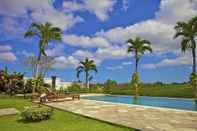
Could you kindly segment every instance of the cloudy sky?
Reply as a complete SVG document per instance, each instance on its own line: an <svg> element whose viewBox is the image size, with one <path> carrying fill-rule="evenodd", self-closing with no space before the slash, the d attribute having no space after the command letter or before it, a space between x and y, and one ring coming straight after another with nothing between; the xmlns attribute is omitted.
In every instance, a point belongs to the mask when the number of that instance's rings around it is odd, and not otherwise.
<svg viewBox="0 0 197 131"><path fill-rule="evenodd" d="M191 71L191 52L181 53L179 47L179 40L174 40L172 39L175 32L173 28L177 21L186 21L197 14L197 0L0 0L0 67L1 69L7 66L10 71L16 71L25 72L27 76L31 76L31 72L27 69L23 63L24 58L32 54L38 55L38 39L24 39L24 33L32 22L49 22L56 26L60 27L64 31L63 36L63 41L60 43L51 42L47 48L47 55L55 57L56 62L53 71L48 72L48 76L54 74L67 81L71 81L76 80L76 76L75 69L79 62L86 57L93 59L97 64L99 72L95 77L93 81L96 82L102 82L109 78L110 78L119 82L128 82L134 69L134 60L131 54L127 54L126 50L127 46L126 40L138 36L151 41L154 52L153 54L147 54L140 60L140 73L141 79L145 82L153 82L157 81L170 82L182 82L187 80L187 78Z"/></svg>

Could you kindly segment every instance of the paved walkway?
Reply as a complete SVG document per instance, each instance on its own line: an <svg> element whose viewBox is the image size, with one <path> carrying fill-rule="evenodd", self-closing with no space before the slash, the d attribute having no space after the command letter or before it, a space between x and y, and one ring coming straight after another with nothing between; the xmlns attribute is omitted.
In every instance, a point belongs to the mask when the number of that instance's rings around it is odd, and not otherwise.
<svg viewBox="0 0 197 131"><path fill-rule="evenodd" d="M0 109L0 116L9 115L18 114L20 112L14 108L2 108L4 109Z"/></svg>
<svg viewBox="0 0 197 131"><path fill-rule="evenodd" d="M56 103L47 103L47 105L68 111L82 115L101 120L122 125L133 128L140 129L144 131L197 131L197 112L168 109L160 108L154 108L142 106L120 104L105 102L90 100L82 100L84 99L77 101L68 101Z"/></svg>

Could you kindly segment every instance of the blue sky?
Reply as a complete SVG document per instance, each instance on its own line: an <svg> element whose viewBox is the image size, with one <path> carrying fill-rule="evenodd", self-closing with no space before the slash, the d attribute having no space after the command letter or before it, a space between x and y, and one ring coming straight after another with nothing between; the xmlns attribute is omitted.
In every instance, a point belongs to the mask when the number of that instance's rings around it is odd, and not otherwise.
<svg viewBox="0 0 197 131"><path fill-rule="evenodd" d="M48 73L48 78L52 75L56 75L67 81L71 81L76 80L76 74L75 69L79 62L86 57L92 58L96 62L99 71L97 75L95 75L93 82L103 82L110 78L119 82L127 82L129 81L134 68L134 60L132 54L126 54L127 43L124 42L128 39L139 36L152 42L152 45L154 52L153 54L145 54L140 61L140 75L143 82L153 82L157 81L168 82L181 82L186 81L191 71L191 55L189 51L184 54L180 52L179 45L180 39L173 40L174 30L173 28L177 21L186 21L197 14L197 1L181 0L96 0L31 0L0 0L0 67L1 69L7 66L10 71L16 71L25 72L27 76L31 76L31 71L29 71L23 63L24 58L33 54L37 55L38 53L37 45L38 41L36 38L32 39L24 39L23 36L29 25L33 22L50 22L55 26L59 27L64 31L63 36L63 41L59 43L54 42L50 42L47 48L47 55L55 57L54 69Z"/></svg>

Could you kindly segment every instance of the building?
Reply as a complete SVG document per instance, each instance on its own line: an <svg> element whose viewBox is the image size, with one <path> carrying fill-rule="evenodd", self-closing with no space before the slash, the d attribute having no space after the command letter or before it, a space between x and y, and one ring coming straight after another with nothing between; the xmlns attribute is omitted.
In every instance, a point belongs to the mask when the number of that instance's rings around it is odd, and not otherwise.
<svg viewBox="0 0 197 131"><path fill-rule="evenodd" d="M66 82L62 80L62 79L57 77L56 80L56 89L59 90L60 90L60 88L66 89L74 83L72 82ZM52 85L52 78L44 78L44 82L48 84Z"/></svg>
<svg viewBox="0 0 197 131"><path fill-rule="evenodd" d="M66 82L62 80L62 79L57 77L56 80L56 89L59 90L60 90L60 88L66 89L74 83L72 82ZM50 77L48 78L44 78L44 82L50 85L52 85L52 78ZM27 81L29 79L31 79L31 77L24 77L24 80Z"/></svg>

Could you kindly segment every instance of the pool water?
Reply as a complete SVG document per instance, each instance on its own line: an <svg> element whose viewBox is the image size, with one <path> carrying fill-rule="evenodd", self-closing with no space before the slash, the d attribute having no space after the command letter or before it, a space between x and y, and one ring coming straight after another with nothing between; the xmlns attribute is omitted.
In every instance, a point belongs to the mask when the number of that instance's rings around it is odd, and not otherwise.
<svg viewBox="0 0 197 131"><path fill-rule="evenodd" d="M186 110L197 111L197 101L195 101L191 99L174 98L158 97L154 97L142 96L135 100L133 96L119 96L109 95L105 95L103 96L91 96L83 97L83 98L91 100L103 101L110 102L119 103L130 104L141 105L157 107L162 107L178 109Z"/></svg>

